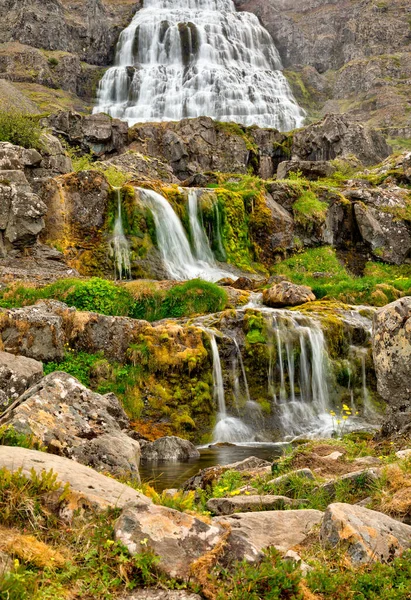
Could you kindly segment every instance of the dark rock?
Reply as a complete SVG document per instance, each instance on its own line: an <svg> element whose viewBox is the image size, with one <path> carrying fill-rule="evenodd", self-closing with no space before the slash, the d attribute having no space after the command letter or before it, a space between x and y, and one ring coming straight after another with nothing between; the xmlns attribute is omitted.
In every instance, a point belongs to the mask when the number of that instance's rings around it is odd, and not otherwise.
<svg viewBox="0 0 411 600"><path fill-rule="evenodd" d="M152 442L145 444L142 450L141 459L145 461L173 461L184 462L193 459L199 458L200 454L196 447L189 441L173 436L160 438Z"/></svg>
<svg viewBox="0 0 411 600"><path fill-rule="evenodd" d="M336 169L330 162L324 161L313 161L295 160L288 161L284 161L279 164L277 171L277 179L284 179L288 177L289 173L296 173L300 172L304 177L311 180L315 180L332 176L335 173Z"/></svg>
<svg viewBox="0 0 411 600"><path fill-rule="evenodd" d="M251 279L247 277L240 277L230 284L233 288L240 290L253 290L255 287L255 282Z"/></svg>

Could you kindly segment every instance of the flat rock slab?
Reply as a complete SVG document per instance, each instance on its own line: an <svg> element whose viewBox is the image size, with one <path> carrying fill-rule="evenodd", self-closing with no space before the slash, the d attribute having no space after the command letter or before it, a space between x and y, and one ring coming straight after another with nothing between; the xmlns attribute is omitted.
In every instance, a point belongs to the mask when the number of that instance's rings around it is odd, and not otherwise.
<svg viewBox="0 0 411 600"><path fill-rule="evenodd" d="M301 504L301 501L297 501L284 496L274 495L240 495L226 498L213 498L208 501L206 506L208 510L217 515L230 515L237 512L254 512L270 510L281 510L287 507L295 507Z"/></svg>
<svg viewBox="0 0 411 600"><path fill-rule="evenodd" d="M142 494L132 488L113 479L105 476L88 467L69 459L46 453L17 447L0 446L0 468L5 468L13 472L21 468L24 475L30 478L32 468L38 474L44 471L52 471L57 474L57 479L63 484L68 483L73 491L77 492L93 505L102 509L109 507L122 507L130 501L143 505L151 504L151 501Z"/></svg>
<svg viewBox="0 0 411 600"><path fill-rule="evenodd" d="M341 544L347 546L347 555L354 566L376 562L387 562L398 556L411 547L411 526L402 523L384 514L360 506L341 503L335 503L328 506L324 516L320 534L321 543L326 547L336 547Z"/></svg>
<svg viewBox="0 0 411 600"><path fill-rule="evenodd" d="M308 509L306 510L298 510L268 511L256 513L239 513L223 517L215 517L212 523L228 523L234 532L248 540L260 551L274 545L280 552L286 552L291 549L296 545L302 543L312 531L314 527L320 523L323 517L323 512L316 510Z"/></svg>
<svg viewBox="0 0 411 600"><path fill-rule="evenodd" d="M153 589L143 589L139 590L136 590L129 595L121 597L121 600L201 600L201 597L199 595L182 590L180 591L173 590Z"/></svg>

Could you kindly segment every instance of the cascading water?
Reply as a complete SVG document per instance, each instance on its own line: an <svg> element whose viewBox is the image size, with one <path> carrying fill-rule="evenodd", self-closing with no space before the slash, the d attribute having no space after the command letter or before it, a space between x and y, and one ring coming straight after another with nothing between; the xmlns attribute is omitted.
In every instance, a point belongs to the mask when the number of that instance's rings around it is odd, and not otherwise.
<svg viewBox="0 0 411 600"><path fill-rule="evenodd" d="M210 281L216 281L231 274L218 268L215 262L204 231L198 219L197 201L193 202L193 196L191 196L190 221L194 223L193 236L195 240L195 250L197 257L193 254L183 225L170 204L163 196L151 190L141 188L137 188L141 200L151 211L155 223L158 246L166 269L170 278L177 280L185 280L200 278ZM196 237L201 231L200 238Z"/></svg>
<svg viewBox="0 0 411 600"><path fill-rule="evenodd" d="M193 242L194 252L197 259L204 261L211 265L215 264L215 260L206 234L200 220L201 216L199 211L198 196L199 191L195 189L190 189L188 192L188 207L190 227Z"/></svg>
<svg viewBox="0 0 411 600"><path fill-rule="evenodd" d="M305 115L294 99L290 88L281 70L281 60L270 34L264 29L255 15L245 12L237 13L232 0L144 0L144 7L137 12L132 22L121 34L116 51L115 66L107 71L100 84L95 112L104 112L127 121L131 125L137 122L179 120L192 117L209 116L221 121L233 121L243 124L277 128L284 131L293 129L302 125Z"/></svg>
<svg viewBox="0 0 411 600"><path fill-rule="evenodd" d="M120 189L116 189L117 199L117 214L114 226L113 233L110 243L110 252L114 259L115 277L120 280L124 278L129 278L131 275L130 252L130 246L124 232L122 217L121 193Z"/></svg>

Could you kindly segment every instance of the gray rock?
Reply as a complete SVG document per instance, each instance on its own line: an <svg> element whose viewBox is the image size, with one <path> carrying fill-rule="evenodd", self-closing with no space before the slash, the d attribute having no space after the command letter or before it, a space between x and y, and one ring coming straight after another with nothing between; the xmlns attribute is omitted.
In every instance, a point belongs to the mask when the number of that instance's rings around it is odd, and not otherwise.
<svg viewBox="0 0 411 600"><path fill-rule="evenodd" d="M145 444L141 454L141 459L145 461L174 461L183 462L192 459L196 459L200 457L200 453L192 443L187 440L182 439L175 436L166 437L160 438L151 443Z"/></svg>
<svg viewBox="0 0 411 600"><path fill-rule="evenodd" d="M350 486L360 485L368 486L379 479L379 473L377 469L365 469L367 470L358 471L346 474L322 485L318 488L323 491L330 499L334 499L336 494L336 489L339 484L344 483ZM369 492L369 488L365 486L364 491L365 494Z"/></svg>
<svg viewBox="0 0 411 600"><path fill-rule="evenodd" d="M129 426L129 421L117 398L113 394L101 395L90 391L71 375L61 372L56 372L48 375L17 400L6 412L0 422L11 425L19 432L35 436L39 440L52 452L91 466L97 470L110 472L114 474L128 476L139 479L138 469L140 454L139 444L124 432Z"/></svg>
<svg viewBox="0 0 411 600"><path fill-rule="evenodd" d="M121 483L73 460L52 454L16 447L0 446L0 467L5 468L12 472L21 469L24 476L30 478L32 469L39 475L43 472L53 471L57 476L57 480L64 485L68 483L71 490L98 510L104 510L108 507L117 507L121 508L130 501L136 504L147 505L151 503L149 499L131 487ZM65 510L65 516L68 517L71 510L69 505Z"/></svg>
<svg viewBox="0 0 411 600"><path fill-rule="evenodd" d="M249 458L228 465L211 467L202 470L196 475L187 480L182 486L184 490L196 490L199 488L205 489L210 486L216 480L227 470L235 470L241 472L248 472L271 467L271 463L262 459L255 457L247 457Z"/></svg>
<svg viewBox="0 0 411 600"><path fill-rule="evenodd" d="M272 546L281 552L286 552L297 544L301 544L313 530L313 528L321 522L324 513L316 510L301 510L267 511L255 513L239 513L229 516L212 518L213 524L227 523L232 528L232 532L241 536L250 542L260 551Z"/></svg>
<svg viewBox="0 0 411 600"><path fill-rule="evenodd" d="M40 380L43 376L43 367L42 363L32 359L3 352L0 351L0 390L4 395L5 401L12 401L19 397L25 391ZM0 403L0 413L2 412L1 408L5 408L4 401Z"/></svg>
<svg viewBox="0 0 411 600"><path fill-rule="evenodd" d="M388 562L399 556L407 549L411 547L411 527L381 513L358 506L340 503L330 504L326 511L320 533L321 544L325 547L335 548L341 545L346 549L346 555L354 567L375 562Z"/></svg>
<svg viewBox="0 0 411 600"><path fill-rule="evenodd" d="M329 162L325 161L314 161L292 160L290 161L284 161L279 164L277 171L277 179L286 179L290 172L296 173L299 172L305 177L311 180L316 180L320 178L331 177L337 169Z"/></svg>
<svg viewBox="0 0 411 600"><path fill-rule="evenodd" d="M311 480L315 480L315 476L311 470L307 468L302 468L304 469L299 469L285 474L271 480L267 484L275 486L281 485L287 482L294 477L306 478Z"/></svg>
<svg viewBox="0 0 411 600"><path fill-rule="evenodd" d="M289 306L295 306L303 304L307 302L311 302L317 300L311 289L307 286L297 285L287 281L282 281L263 291L263 303L267 306L274 308L279 308Z"/></svg>
<svg viewBox="0 0 411 600"><path fill-rule="evenodd" d="M237 496L222 498L213 498L209 500L206 505L207 509L216 515L230 515L239 512L243 513L248 512L254 512L270 510L283 510L287 507L296 507L300 505L301 501L291 499L285 496L271 495L239 495Z"/></svg>
<svg viewBox="0 0 411 600"><path fill-rule="evenodd" d="M161 558L157 568L169 577L189 580L192 565L196 560L212 550L226 538L225 530L220 524L216 523L209 525L190 515L160 506L153 505L145 506L130 503L124 509L115 525L115 537L124 544L132 555L140 554L146 546L152 549ZM239 536L233 536L230 541L231 551L235 551L238 556L252 560L259 558L259 553L251 542Z"/></svg>

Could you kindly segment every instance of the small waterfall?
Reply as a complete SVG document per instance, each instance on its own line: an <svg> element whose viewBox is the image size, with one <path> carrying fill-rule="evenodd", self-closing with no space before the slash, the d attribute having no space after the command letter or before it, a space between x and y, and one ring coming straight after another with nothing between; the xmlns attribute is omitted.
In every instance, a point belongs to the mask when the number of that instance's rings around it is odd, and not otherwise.
<svg viewBox="0 0 411 600"><path fill-rule="evenodd" d="M198 201L198 195L199 191L195 189L190 189L188 192L188 207L190 227L193 241L194 253L197 259L206 262L211 265L215 264L215 260L206 234L203 226L200 220L200 216Z"/></svg>
<svg viewBox="0 0 411 600"><path fill-rule="evenodd" d="M117 214L114 226L113 233L110 244L110 253L114 260L115 278L121 280L124 278L130 278L131 274L130 253L130 247L127 239L124 233L122 215L121 190L116 188L117 202Z"/></svg>
<svg viewBox="0 0 411 600"><path fill-rule="evenodd" d="M104 112L127 121L132 125L138 122L155 121L176 121L186 118L209 116L221 121L234 121L242 124L290 130L302 125L304 113L295 101L288 83L281 70L281 60L270 34L264 29L255 15L245 12L237 13L231 0L144 0L144 6L136 14L129 26L121 33L117 47L115 65L105 73L99 87L95 112Z"/></svg>
<svg viewBox="0 0 411 600"><path fill-rule="evenodd" d="M210 281L216 281L231 274L218 268L215 263L210 249L210 260L196 258L192 251L184 228L180 220L170 204L163 196L149 189L137 188L142 202L151 210L155 223L158 246L166 269L170 278L177 280L186 280L200 278ZM203 247L206 242L196 241L199 254L206 252ZM202 228L197 217L195 228ZM203 238L207 237L203 231ZM195 206L198 205L195 199ZM191 206L194 204L192 199Z"/></svg>
<svg viewBox="0 0 411 600"><path fill-rule="evenodd" d="M254 441L253 434L249 427L239 418L228 415L226 405L222 366L215 332L211 329L203 329L210 339L213 361L213 383L214 397L218 409L217 422L214 430L213 437L214 442L242 443Z"/></svg>

